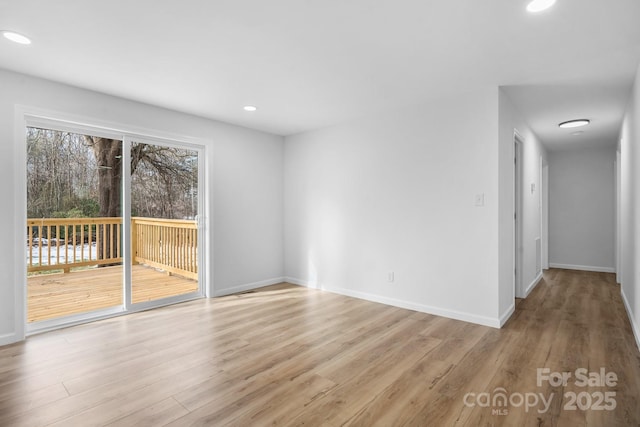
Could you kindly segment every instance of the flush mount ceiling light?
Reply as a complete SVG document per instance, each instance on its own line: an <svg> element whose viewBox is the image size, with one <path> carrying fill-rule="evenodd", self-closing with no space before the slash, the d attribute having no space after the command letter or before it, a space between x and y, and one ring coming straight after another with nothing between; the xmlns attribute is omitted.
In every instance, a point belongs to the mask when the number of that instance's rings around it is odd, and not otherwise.
<svg viewBox="0 0 640 427"><path fill-rule="evenodd" d="M555 4L556 0L533 0L528 4L527 9L527 11L531 13L535 13L540 12L549 8Z"/></svg>
<svg viewBox="0 0 640 427"><path fill-rule="evenodd" d="M0 31L5 38L16 43L27 45L31 44L31 40L27 37L21 34L12 31L2 30L4 31Z"/></svg>
<svg viewBox="0 0 640 427"><path fill-rule="evenodd" d="M560 129L561 128L574 128L584 126L590 124L590 120L586 119L575 119L577 120L572 120L563 122L559 124Z"/></svg>
<svg viewBox="0 0 640 427"><path fill-rule="evenodd" d="M248 105L243 107L244 110L249 112L253 112L257 111L257 107L252 105Z"/></svg>

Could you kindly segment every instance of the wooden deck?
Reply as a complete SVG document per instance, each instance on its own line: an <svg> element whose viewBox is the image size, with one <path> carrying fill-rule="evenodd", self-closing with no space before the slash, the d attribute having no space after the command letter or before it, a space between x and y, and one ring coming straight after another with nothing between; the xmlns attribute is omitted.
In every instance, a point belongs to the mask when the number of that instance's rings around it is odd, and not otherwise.
<svg viewBox="0 0 640 427"><path fill-rule="evenodd" d="M64 274L52 274L32 276L27 279L27 310L28 322L39 321L117 306L122 304L122 266L98 268ZM133 303L155 300L197 291L198 287L197 281L177 276L171 276L155 269L135 264L132 271L133 282L132 293Z"/></svg>

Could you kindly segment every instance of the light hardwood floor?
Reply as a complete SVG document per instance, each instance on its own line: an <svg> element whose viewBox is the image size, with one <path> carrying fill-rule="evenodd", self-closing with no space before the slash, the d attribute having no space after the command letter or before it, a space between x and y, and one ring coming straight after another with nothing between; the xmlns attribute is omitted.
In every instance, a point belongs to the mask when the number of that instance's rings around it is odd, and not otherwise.
<svg viewBox="0 0 640 427"><path fill-rule="evenodd" d="M499 330L284 284L212 300L200 300L30 337L26 342L0 348L0 426L186 426L190 425L235 426L294 425L323 426L395 426L485 426L640 426L640 358L618 289L611 274L550 270L528 299L520 302L512 319ZM578 388L573 377L566 386L536 385L536 368L573 372L580 367L596 372L602 367L618 376L616 386ZM509 395L541 392L547 399L554 393L549 410L540 414L541 404L527 410L522 407L468 407L463 401L478 402L466 393L498 393L503 387ZM613 411L567 410L565 392L615 392L616 407ZM492 414L492 409L508 409L508 415Z"/></svg>
<svg viewBox="0 0 640 427"><path fill-rule="evenodd" d="M115 266L77 271L65 274L61 273L30 276L27 280L27 314L28 322L33 322L92 311L122 305L122 291L123 275L122 266ZM132 297L133 303L155 300L180 295L197 291L199 282L193 280L174 275L170 276L164 272L138 264L132 267Z"/></svg>

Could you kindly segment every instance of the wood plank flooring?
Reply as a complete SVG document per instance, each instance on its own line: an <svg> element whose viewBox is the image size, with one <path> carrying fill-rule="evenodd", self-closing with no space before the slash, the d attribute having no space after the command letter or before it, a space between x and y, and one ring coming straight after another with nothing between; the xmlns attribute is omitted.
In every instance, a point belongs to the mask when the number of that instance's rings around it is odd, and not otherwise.
<svg viewBox="0 0 640 427"><path fill-rule="evenodd" d="M530 297L518 303L514 317L500 330L284 284L248 293L209 300L205 299L88 324L31 337L25 342L0 348L0 426L264 426L269 425L362 426L640 426L640 356L613 275L550 269ZM618 375L616 386L578 387L573 376L566 386L537 383L537 368L549 368L551 372L575 372L579 367L598 372L601 367ZM601 392L615 392L615 410L568 410L566 393L584 393L581 404ZM526 409L516 394L527 400L540 393L551 402L547 411L541 403ZM491 400L502 391L513 399L505 406Z"/></svg>
<svg viewBox="0 0 640 427"><path fill-rule="evenodd" d="M31 276L27 280L27 314L28 322L40 321L75 314L122 305L122 266L115 266L77 271L65 274L61 273ZM155 269L136 264L132 270L132 299L134 303L154 300L198 291L198 282L178 276L170 276Z"/></svg>

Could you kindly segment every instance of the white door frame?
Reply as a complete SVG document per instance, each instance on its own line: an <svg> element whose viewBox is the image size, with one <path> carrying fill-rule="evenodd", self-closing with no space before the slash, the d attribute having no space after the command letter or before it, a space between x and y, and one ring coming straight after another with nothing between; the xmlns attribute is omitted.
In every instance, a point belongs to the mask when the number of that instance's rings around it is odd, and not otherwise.
<svg viewBox="0 0 640 427"><path fill-rule="evenodd" d="M542 238L541 247L542 245L541 265L543 270L549 269L549 167L548 163L543 161L542 164L542 172L541 177L542 181L541 190L541 240Z"/></svg>
<svg viewBox="0 0 640 427"><path fill-rule="evenodd" d="M28 335L88 322L149 309L192 299L204 297L207 293L207 267L204 262L209 245L207 239L208 219L207 210L208 198L206 188L206 160L207 141L140 128L105 122L98 119L83 117L35 107L17 105L15 117L15 150L14 157L16 161L15 218L15 253L24 253L24 232L27 215L26 170L27 152L26 127L40 127L96 136L124 141L132 138L138 141L152 141L197 150L199 171L198 208L200 214L198 221L198 268L199 291L182 299L169 298L131 306L122 305L85 314L78 314L31 324L27 323L26 266L25 256L17 257L16 269L20 272L15 283L15 310L16 339L21 340ZM124 263L131 263L130 245L123 245ZM123 155L123 163L130 169L130 152ZM124 210L129 206L130 201L123 203L123 219L125 228L124 213L130 218L130 212ZM130 270L125 268L123 287L126 287L125 280L130 280ZM123 154L127 152L123 144ZM125 198L130 195L125 191ZM130 223L126 229L130 230Z"/></svg>
<svg viewBox="0 0 640 427"><path fill-rule="evenodd" d="M621 189L621 151L616 150L615 170L616 198L615 214L616 222L615 258L616 278L616 282L622 284L622 228Z"/></svg>
<svg viewBox="0 0 640 427"><path fill-rule="evenodd" d="M514 226L514 296L520 298L524 297L524 287L522 282L523 278L522 272L523 268L523 228L522 224L523 216L523 154L524 138L514 129Z"/></svg>

